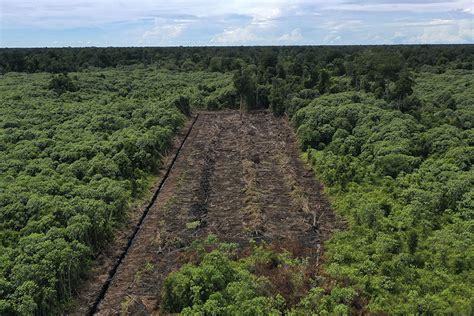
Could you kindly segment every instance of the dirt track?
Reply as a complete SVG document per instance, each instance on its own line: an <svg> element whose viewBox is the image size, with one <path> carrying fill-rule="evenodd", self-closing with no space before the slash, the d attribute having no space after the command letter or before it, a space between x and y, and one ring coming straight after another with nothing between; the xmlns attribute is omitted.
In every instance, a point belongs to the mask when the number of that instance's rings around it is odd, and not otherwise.
<svg viewBox="0 0 474 316"><path fill-rule="evenodd" d="M309 253L318 251L320 243L328 238L334 222L334 216L322 194L321 186L298 158L299 154L292 130L285 119L278 119L267 113L245 114L242 121L237 111L200 114L155 202L151 207L129 249L97 309L97 315L114 315L126 311L133 314L151 314L158 310L161 284L168 273L178 268L182 251L193 241L210 233L216 234L220 240L236 242L243 245L251 238L265 241L271 244L300 243Z"/></svg>

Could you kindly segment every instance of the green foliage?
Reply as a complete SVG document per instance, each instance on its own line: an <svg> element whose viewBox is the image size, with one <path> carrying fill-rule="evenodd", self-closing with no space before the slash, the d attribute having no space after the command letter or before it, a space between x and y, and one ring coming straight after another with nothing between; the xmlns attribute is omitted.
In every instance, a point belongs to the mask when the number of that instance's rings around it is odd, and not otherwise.
<svg viewBox="0 0 474 316"><path fill-rule="evenodd" d="M226 251L212 253L200 266L187 266L168 280L169 309L193 313L264 314L268 309L295 315L318 314L345 314L355 311L398 314L473 314L473 220L474 198L472 164L474 160L474 77L472 71L473 45L378 47L316 47L150 48L0 49L0 273L0 314L57 314L81 278L93 253L98 251L124 216L130 201L146 188L148 176L157 168L175 133L193 109L217 110L224 108L270 109L275 115L288 115L295 126L305 156L331 195L335 207L348 222L348 229L337 233L326 246L328 259L325 268L332 279L330 287L312 286L305 299L286 311L276 291L269 293L263 290L269 283L249 269L259 256L239 262ZM272 256L259 252L266 259Z"/></svg>
<svg viewBox="0 0 474 316"><path fill-rule="evenodd" d="M333 314L338 315L346 315L350 314L350 308L348 307L353 301L356 296L356 292L350 288L333 288L331 292L328 295L325 290L319 287L315 287L310 290L307 296L305 296L298 306L289 312L288 315L296 316L297 315L306 315L310 313L314 315L329 315Z"/></svg>
<svg viewBox="0 0 474 316"><path fill-rule="evenodd" d="M54 74L51 78L49 83L48 88L54 91L59 94L61 94L67 91L72 92L76 91L77 88L75 86L73 82L66 72L61 74L55 75Z"/></svg>
<svg viewBox="0 0 474 316"><path fill-rule="evenodd" d="M181 113L188 117L191 115L190 101L189 98L181 95L174 101L174 105L179 109Z"/></svg>
<svg viewBox="0 0 474 316"><path fill-rule="evenodd" d="M411 78L409 73L406 71L404 71L399 74L399 78L398 79L394 84L394 85L393 89L390 94L390 98L394 100L400 100L404 99L413 93L413 91L412 87L414 83L413 79Z"/></svg>
<svg viewBox="0 0 474 316"><path fill-rule="evenodd" d="M162 290L162 309L168 313L181 313L185 315L207 314L231 315L236 313L252 315L259 314L277 313L283 302L281 296L270 293L267 279L254 273L256 265L266 262L278 254L260 247L253 247L250 256L239 259L236 258L237 244L219 243L215 236L211 235L206 240L195 242L191 248L195 250L200 258L198 264L186 264L177 271L172 273L166 278Z"/></svg>
<svg viewBox="0 0 474 316"><path fill-rule="evenodd" d="M273 113L277 116L282 116L285 112L285 104L287 96L287 88L283 79L277 78L273 82L270 92L269 99L271 105L271 109Z"/></svg>
<svg viewBox="0 0 474 316"><path fill-rule="evenodd" d="M319 74L318 89L321 94L323 94L329 91L330 80L330 76L328 72L327 71L323 69Z"/></svg>
<svg viewBox="0 0 474 316"><path fill-rule="evenodd" d="M191 106L201 106L203 98L214 94L204 95L197 87L197 83L230 85L229 77L221 74L156 72L152 69L136 66L123 69L75 73L71 77L61 74L53 76L49 88L41 84L48 80L49 74L5 74L0 80L0 113L0 264L0 314L57 314L80 282L91 258L111 236L115 226L124 218L131 199L138 197L146 188L149 176L159 168L161 158L171 144L172 137L183 124Z"/></svg>
<svg viewBox="0 0 474 316"><path fill-rule="evenodd" d="M238 258L235 244L220 244L211 235L207 241L195 243L194 248L198 252L199 262L186 264L166 277L162 290L162 313L180 313L184 315L194 315L198 314L211 315L272 315L281 314L296 315L319 314L323 315L332 314L349 314L349 307L357 295L353 289L336 287L329 291L323 289L319 287L304 288L304 293L300 293L302 287L297 285L309 277L315 277L307 273L307 258L295 258L287 252L278 253L263 246L251 245L247 256ZM280 293L282 283L289 287L294 297L288 297L288 293ZM273 277L265 276L272 273ZM295 296L297 300L293 302Z"/></svg>
<svg viewBox="0 0 474 316"><path fill-rule="evenodd" d="M256 70L255 65L250 65L235 72L234 73L233 81L237 92L240 96L240 107L248 110L252 109L256 107L256 103L255 96L257 87L256 86Z"/></svg>
<svg viewBox="0 0 474 316"><path fill-rule="evenodd" d="M239 313L252 315L276 312L274 300L265 296L263 281L250 273L243 264L230 259L228 254L218 250L206 254L198 266L187 264L178 271L172 274L165 280L163 288L163 308L168 312L180 312L186 315L205 314L220 314L228 315Z"/></svg>
<svg viewBox="0 0 474 316"><path fill-rule="evenodd" d="M418 115L423 124L430 127L438 126L446 123L457 127L464 130L472 129L474 120L474 109L471 102L474 98L474 79L472 75L472 71L462 70L448 70L443 74L422 73L418 74L414 94L423 102L423 110Z"/></svg>
<svg viewBox="0 0 474 316"><path fill-rule="evenodd" d="M443 314L471 314L473 306L473 248L474 229L472 196L473 188L472 156L473 146L471 132L463 130L456 120L442 119L440 115L445 109L435 103L448 103L448 108L453 109L453 101L440 91L432 98L425 98L417 89L426 89L431 85L423 81L416 84L414 94L421 98L421 106L410 110L411 115L402 113L398 108L377 100L368 94L339 93L321 97L297 111L293 118L305 156L319 177L327 186L335 207L349 221L349 228L334 235L327 245L328 262L325 269L341 288L351 291L354 299L368 301L367 311L378 313L410 314L414 313ZM319 297L317 289L312 291L302 306L312 310L329 305L339 309L338 301L328 303L326 296ZM474 100L470 95L460 91L456 103L471 104ZM439 76L420 74L421 80L443 80L447 75Z"/></svg>

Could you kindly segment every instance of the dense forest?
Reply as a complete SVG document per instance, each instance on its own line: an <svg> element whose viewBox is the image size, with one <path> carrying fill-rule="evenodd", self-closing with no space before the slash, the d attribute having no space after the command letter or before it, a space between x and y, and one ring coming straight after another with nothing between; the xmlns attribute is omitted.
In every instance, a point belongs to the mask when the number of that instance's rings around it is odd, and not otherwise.
<svg viewBox="0 0 474 316"><path fill-rule="evenodd" d="M278 116L286 115L295 128L304 159L323 183L337 213L346 224L325 246L324 276L315 281L311 289L297 300L266 291L264 278L255 275L255 265L261 261L277 259L295 270L289 277L304 278L300 268L305 263L257 246L247 258L236 258L233 245L225 244L202 256L200 263L187 265L168 277L163 295L167 312L231 314L246 309L249 313L272 312L298 315L360 312L414 314L471 314L474 308L474 220L474 177L472 166L474 159L474 45L419 46L259 47L197 48L114 48L0 49L0 314L53 314L63 310L93 259L123 220L130 202L139 197L148 186L175 134L185 122L190 109L218 110L223 108L268 109ZM206 287L206 296L196 300L191 289ZM209 280L209 270L221 277L215 285Z"/></svg>
<svg viewBox="0 0 474 316"><path fill-rule="evenodd" d="M225 75L199 72L176 74L161 72L148 66L98 71L88 71L66 75L8 73L0 79L1 102L0 181L1 287L0 314L14 311L21 314L27 314L35 310L43 314L49 314L57 310L59 303L70 297L90 259L111 236L113 229L124 217L130 201L148 188L151 174L159 167L161 157L167 150L174 134L183 124L186 117L180 110L188 106L191 98L194 102L203 102L213 94L197 87L202 80L218 91L231 83L231 78Z"/></svg>

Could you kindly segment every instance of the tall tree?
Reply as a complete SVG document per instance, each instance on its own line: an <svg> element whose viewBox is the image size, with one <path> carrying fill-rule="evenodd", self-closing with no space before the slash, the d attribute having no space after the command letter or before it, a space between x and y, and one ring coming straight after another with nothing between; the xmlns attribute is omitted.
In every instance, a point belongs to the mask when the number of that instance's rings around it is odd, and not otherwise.
<svg viewBox="0 0 474 316"><path fill-rule="evenodd" d="M255 66L251 65L244 68L242 68L234 73L233 81L236 89L240 97L240 111L241 116L245 107L249 108L252 104L253 100L253 95L255 94L256 86L256 81Z"/></svg>
<svg viewBox="0 0 474 316"><path fill-rule="evenodd" d="M328 71L324 69L320 72L319 77L319 79L318 88L321 94L323 94L329 91L330 83L330 75Z"/></svg>

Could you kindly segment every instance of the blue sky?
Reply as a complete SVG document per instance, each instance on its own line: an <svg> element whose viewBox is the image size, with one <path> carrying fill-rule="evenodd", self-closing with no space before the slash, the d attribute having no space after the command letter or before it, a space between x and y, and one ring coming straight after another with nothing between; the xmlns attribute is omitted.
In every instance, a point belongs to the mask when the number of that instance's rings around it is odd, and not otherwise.
<svg viewBox="0 0 474 316"><path fill-rule="evenodd" d="M86 46L159 46L294 45L390 44L433 43L474 43L474 0L327 0L260 0L256 1L238 0L205 1L201 0L61 0L0 0L0 47L41 47Z"/></svg>

